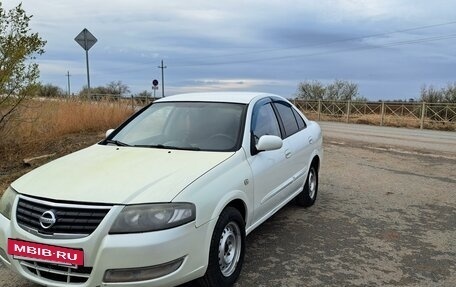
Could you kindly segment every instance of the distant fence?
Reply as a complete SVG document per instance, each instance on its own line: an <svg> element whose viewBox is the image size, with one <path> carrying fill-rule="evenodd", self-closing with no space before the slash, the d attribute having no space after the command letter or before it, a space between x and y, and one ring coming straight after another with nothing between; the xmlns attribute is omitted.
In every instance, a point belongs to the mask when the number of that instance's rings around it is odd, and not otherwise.
<svg viewBox="0 0 456 287"><path fill-rule="evenodd" d="M157 99L152 97L126 96L122 96L110 94L93 94L89 96L66 96L50 98L34 98L35 100L44 101L56 101L79 102L90 102L94 104L107 105L105 104L113 105L117 105L132 109L132 111L136 111Z"/></svg>
<svg viewBox="0 0 456 287"><path fill-rule="evenodd" d="M84 96L72 97L66 97L67 99L71 99L73 98L81 100L87 100L97 102L115 102L119 103L130 104L133 108L146 105L152 102L157 98L150 97L128 96L124 96L108 94L93 94L89 96L91 97Z"/></svg>
<svg viewBox="0 0 456 287"><path fill-rule="evenodd" d="M456 103L433 103L417 102L413 103L409 102L368 102L346 101L316 101L294 100L294 104L299 108L310 118L314 120L342 121L349 123L370 124L384 126L409 127L424 129L434 129L456 131Z"/></svg>
<svg viewBox="0 0 456 287"><path fill-rule="evenodd" d="M432 129L456 131L456 103L436 103L414 102L369 102L347 101L317 101L293 100L294 104L304 112L307 117L314 120L329 121L338 121L350 123L378 125L385 126L407 127L425 129ZM105 103L118 104L130 108L134 111L156 100L151 97L125 97L114 95L91 95L91 97L80 97L72 96L63 98L64 100L77 101L90 101L94 103L107 104ZM62 100L62 98L52 98L47 100Z"/></svg>

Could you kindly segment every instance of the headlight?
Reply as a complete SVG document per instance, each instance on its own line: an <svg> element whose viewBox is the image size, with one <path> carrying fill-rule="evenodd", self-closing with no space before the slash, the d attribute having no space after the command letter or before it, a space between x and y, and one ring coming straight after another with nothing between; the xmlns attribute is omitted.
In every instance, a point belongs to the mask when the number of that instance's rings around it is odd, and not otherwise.
<svg viewBox="0 0 456 287"><path fill-rule="evenodd" d="M0 214L1 214L6 217L6 218L11 219L11 213L14 201L17 194L11 187L8 187L6 191L4 193L0 201Z"/></svg>
<svg viewBox="0 0 456 287"><path fill-rule="evenodd" d="M113 224L110 230L109 234L130 233L134 233L154 231L172 228L195 220L195 205L190 203L169 203L165 204L154 204L132 205L124 207Z"/></svg>

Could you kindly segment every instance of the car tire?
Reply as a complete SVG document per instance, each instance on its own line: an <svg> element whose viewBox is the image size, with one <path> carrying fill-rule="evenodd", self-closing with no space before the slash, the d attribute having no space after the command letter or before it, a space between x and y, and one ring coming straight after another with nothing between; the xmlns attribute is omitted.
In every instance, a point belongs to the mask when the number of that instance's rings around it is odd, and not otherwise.
<svg viewBox="0 0 456 287"><path fill-rule="evenodd" d="M209 263L205 275L197 281L202 287L225 287L232 286L236 281L241 271L244 258L245 246L245 225L244 220L239 211L232 207L227 207L221 213L214 229L209 252Z"/></svg>
<svg viewBox="0 0 456 287"><path fill-rule="evenodd" d="M298 195L296 198L296 203L301 206L306 207L312 206L315 202L317 197L318 189L318 171L314 165L312 165L309 170L306 181L304 185L303 190Z"/></svg>

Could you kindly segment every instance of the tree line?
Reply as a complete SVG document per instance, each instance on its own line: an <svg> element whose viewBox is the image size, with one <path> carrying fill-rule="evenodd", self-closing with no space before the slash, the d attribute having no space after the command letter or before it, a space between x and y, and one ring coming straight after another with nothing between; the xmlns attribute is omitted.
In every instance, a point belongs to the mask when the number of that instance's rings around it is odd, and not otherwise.
<svg viewBox="0 0 456 287"><path fill-rule="evenodd" d="M103 86L92 87L90 90L90 95L95 98L110 97L121 97L130 95L130 90L129 86L125 84L120 81L112 81ZM78 93L69 95L67 94L69 93L58 86L49 83L47 84L37 83L34 91L35 96L45 98L52 98L68 96L79 96L84 98L88 96L88 89L85 85ZM139 93L133 94L134 97L152 97L152 93L146 90Z"/></svg>
<svg viewBox="0 0 456 287"><path fill-rule="evenodd" d="M420 101L431 103L456 103L456 82L452 83L448 83L446 87L440 88L436 88L432 85L427 86L427 85L422 86L420 93Z"/></svg>
<svg viewBox="0 0 456 287"><path fill-rule="evenodd" d="M354 83L350 81L340 80L335 80L334 82L327 84L323 84L322 82L315 80L309 80L299 83L298 85L296 94L296 98L306 100L321 100L342 101L346 101L350 100L355 101L366 101L367 99L359 94L358 88L358 84Z"/></svg>
<svg viewBox="0 0 456 287"><path fill-rule="evenodd" d="M350 81L342 80L335 80L331 83L325 84L317 80L307 80L299 83L295 95L296 99L309 100L347 101L349 100L354 101L367 101L367 98L359 94L358 84ZM436 88L432 85L423 85L421 88L418 101L430 103L456 103L456 82L450 83L445 87L441 88ZM412 98L408 102L413 102L416 100ZM404 100L396 100L400 102Z"/></svg>

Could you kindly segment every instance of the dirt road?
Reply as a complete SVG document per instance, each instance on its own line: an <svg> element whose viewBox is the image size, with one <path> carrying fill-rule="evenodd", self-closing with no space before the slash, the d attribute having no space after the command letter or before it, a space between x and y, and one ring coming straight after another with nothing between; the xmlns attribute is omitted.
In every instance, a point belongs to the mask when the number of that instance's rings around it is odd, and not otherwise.
<svg viewBox="0 0 456 287"><path fill-rule="evenodd" d="M444 286L451 287L456 286L456 170L455 133L443 133L440 140L426 131L389 128L391 134L382 129L375 132L365 127L322 123L325 134L325 157L321 168L319 197L316 205L307 210L290 203L247 237L245 265L237 286ZM26 282L0 266L0 286L37 286ZM365 129L365 135L357 135ZM197 286L191 282L188 286Z"/></svg>

